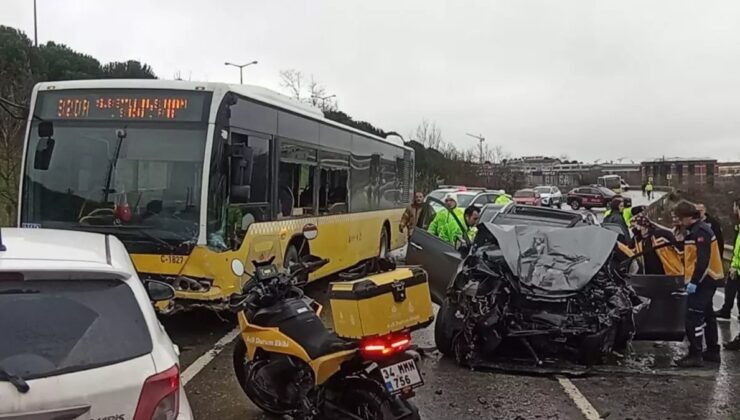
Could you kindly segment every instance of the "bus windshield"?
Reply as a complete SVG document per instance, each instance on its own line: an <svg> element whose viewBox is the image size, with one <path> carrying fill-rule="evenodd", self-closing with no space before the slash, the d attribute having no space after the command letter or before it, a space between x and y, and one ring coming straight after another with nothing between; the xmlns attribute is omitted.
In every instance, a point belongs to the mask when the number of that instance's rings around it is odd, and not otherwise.
<svg viewBox="0 0 740 420"><path fill-rule="evenodd" d="M201 185L206 137L206 123L157 123L113 121L53 121L53 146L46 167L38 165L35 159L40 142L46 143L37 133L38 121L32 124L28 141L21 208L21 226L38 227L80 229L116 234L128 246L134 241L173 251L178 246L195 243L199 230Z"/></svg>

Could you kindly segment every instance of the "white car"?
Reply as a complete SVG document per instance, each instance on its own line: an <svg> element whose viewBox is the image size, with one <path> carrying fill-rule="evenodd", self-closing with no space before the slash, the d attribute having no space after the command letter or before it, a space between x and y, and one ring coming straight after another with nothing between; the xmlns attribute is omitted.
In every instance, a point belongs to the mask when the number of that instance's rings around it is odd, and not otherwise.
<svg viewBox="0 0 740 420"><path fill-rule="evenodd" d="M0 389L0 419L110 419L119 420L192 419L192 412L181 383L178 351L155 316L152 301L170 300L175 291L164 283L150 282L144 288L122 243L113 236L99 234L45 229L1 229L0 234Z"/></svg>
<svg viewBox="0 0 740 420"><path fill-rule="evenodd" d="M490 203L494 203L497 197L504 192L497 190L491 190L480 188L453 187L455 188L440 188L429 193L426 197L432 197L443 202L446 196L452 196L456 201L459 208L464 209L472 205L481 208L485 205ZM438 211L442 206L436 202L429 203L435 211Z"/></svg>
<svg viewBox="0 0 740 420"><path fill-rule="evenodd" d="M538 186L533 189L538 193L539 193L542 201L542 206L555 207L560 208L563 203L563 197L561 191L555 186Z"/></svg>

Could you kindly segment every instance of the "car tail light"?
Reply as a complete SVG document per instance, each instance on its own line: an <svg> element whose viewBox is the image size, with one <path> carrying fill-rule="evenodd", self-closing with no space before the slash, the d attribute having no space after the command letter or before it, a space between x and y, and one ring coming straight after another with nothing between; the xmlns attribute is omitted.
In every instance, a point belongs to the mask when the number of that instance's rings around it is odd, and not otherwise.
<svg viewBox="0 0 740 420"><path fill-rule="evenodd" d="M383 359L404 351L411 345L411 338L410 334L406 332L396 333L383 336L368 338L361 340L360 345L360 351L364 359L372 360Z"/></svg>
<svg viewBox="0 0 740 420"><path fill-rule="evenodd" d="M178 416L179 408L180 374L178 366L176 365L165 371L154 375L146 380L142 389L134 416L132 420L174 420Z"/></svg>

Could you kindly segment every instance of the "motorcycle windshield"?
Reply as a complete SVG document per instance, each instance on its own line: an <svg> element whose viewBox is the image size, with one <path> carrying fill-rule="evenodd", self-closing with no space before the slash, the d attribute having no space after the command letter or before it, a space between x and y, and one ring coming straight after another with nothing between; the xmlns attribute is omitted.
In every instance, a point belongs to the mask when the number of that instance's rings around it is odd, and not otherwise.
<svg viewBox="0 0 740 420"><path fill-rule="evenodd" d="M514 275L518 278L524 292L531 294L552 297L556 295L561 297L581 290L594 276L605 263L614 249L617 237L614 232L595 226L587 226L564 229L552 227L530 226L505 226L485 223L485 229L495 237L502 251L507 264Z"/></svg>

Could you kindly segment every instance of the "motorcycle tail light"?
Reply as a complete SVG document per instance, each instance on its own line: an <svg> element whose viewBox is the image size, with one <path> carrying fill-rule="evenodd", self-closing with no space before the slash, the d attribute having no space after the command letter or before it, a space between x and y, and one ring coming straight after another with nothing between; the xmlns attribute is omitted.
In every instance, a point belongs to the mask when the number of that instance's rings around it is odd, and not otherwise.
<svg viewBox="0 0 740 420"><path fill-rule="evenodd" d="M361 340L360 345L360 351L364 359L372 360L386 358L407 350L411 343L411 335L407 332L395 333L382 336L372 337Z"/></svg>

